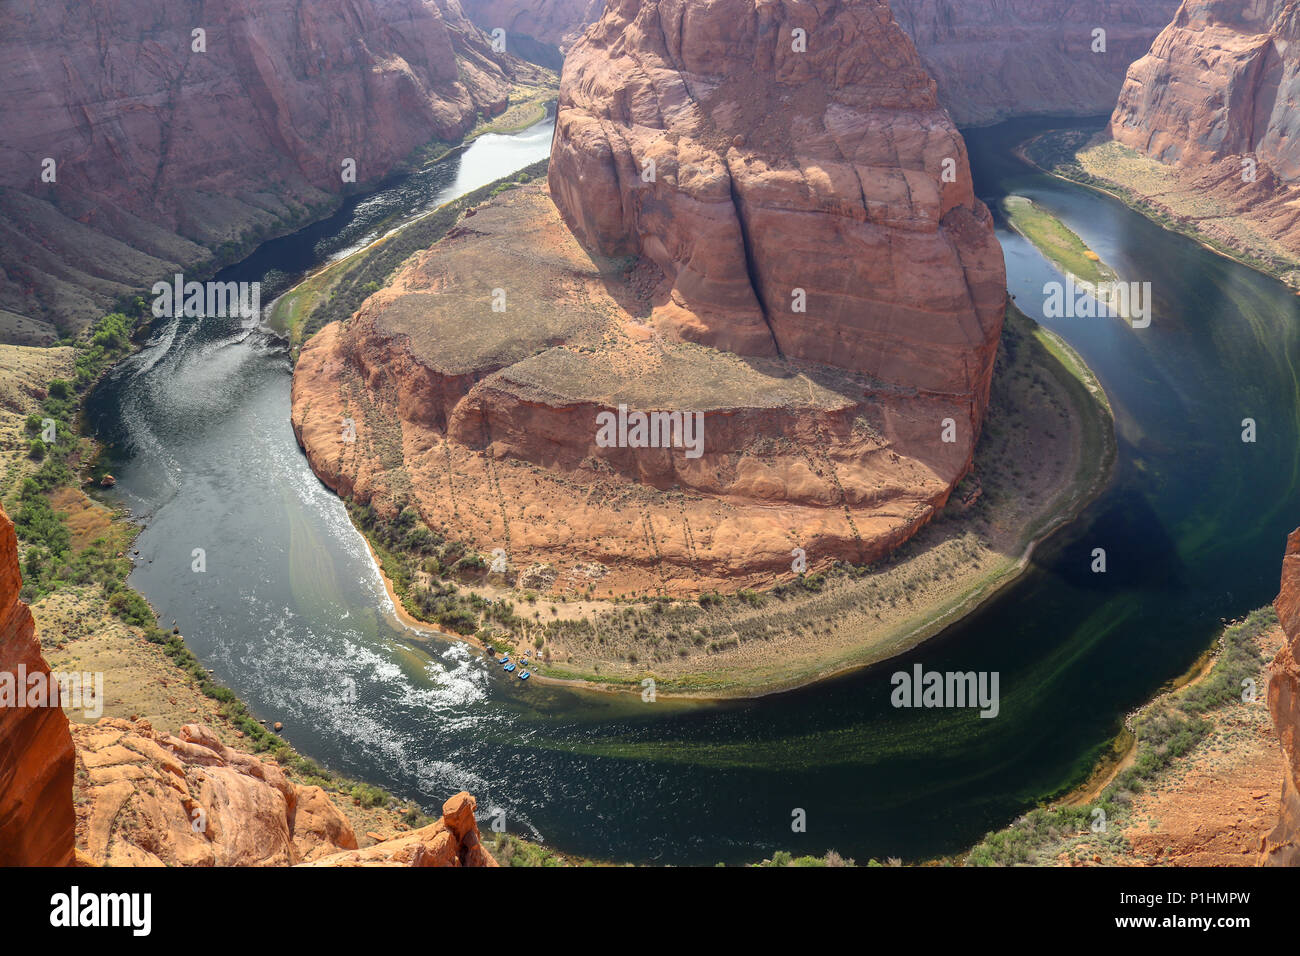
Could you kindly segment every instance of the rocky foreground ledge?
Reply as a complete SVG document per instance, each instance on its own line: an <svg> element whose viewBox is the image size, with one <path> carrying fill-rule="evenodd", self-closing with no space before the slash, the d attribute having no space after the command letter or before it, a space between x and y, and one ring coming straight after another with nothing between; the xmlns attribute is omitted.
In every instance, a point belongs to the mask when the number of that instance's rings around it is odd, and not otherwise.
<svg viewBox="0 0 1300 956"><path fill-rule="evenodd" d="M176 735L157 731L145 719L102 718L95 723L69 725L35 636L31 612L19 598L21 584L14 527L0 508L0 688L22 676L22 685L51 688L37 702L27 698L17 707L9 697L0 708L0 866L233 866L498 866L479 839L474 797L462 791L445 802L438 821L361 849L351 823L321 787L294 784L275 762L225 746L211 728L201 723L183 725Z"/></svg>

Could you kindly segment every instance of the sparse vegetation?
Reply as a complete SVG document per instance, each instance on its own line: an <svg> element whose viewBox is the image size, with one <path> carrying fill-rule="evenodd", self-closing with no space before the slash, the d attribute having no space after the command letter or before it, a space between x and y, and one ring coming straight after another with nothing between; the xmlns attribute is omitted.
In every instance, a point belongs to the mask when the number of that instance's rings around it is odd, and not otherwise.
<svg viewBox="0 0 1300 956"><path fill-rule="evenodd" d="M1262 682L1263 660L1255 644L1261 632L1278 624L1276 612L1268 607L1252 612L1245 620L1226 627L1219 639L1219 654L1212 668L1202 680L1154 700L1131 721L1136 750L1133 763L1118 773L1095 800L1081 805L1042 806L1030 812L1006 829L991 833L968 854L967 865L1042 865L1070 852L1084 839L1089 843L1091 855L1122 852L1126 844L1122 824L1129 818L1134 796L1153 785L1173 762L1189 754L1213 728L1206 716L1222 707L1242 705L1242 685L1247 678ZM1107 822L1104 832L1095 833L1090 829L1099 809Z"/></svg>

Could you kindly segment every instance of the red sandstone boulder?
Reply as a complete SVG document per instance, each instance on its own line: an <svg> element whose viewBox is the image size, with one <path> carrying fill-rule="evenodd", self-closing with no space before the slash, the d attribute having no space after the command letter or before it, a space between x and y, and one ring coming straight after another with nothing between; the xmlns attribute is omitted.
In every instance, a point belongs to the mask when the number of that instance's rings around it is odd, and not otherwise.
<svg viewBox="0 0 1300 956"><path fill-rule="evenodd" d="M370 847L320 857L303 865L314 866L432 866L444 867L471 866L495 867L499 865L481 843L475 817L476 800L463 790L444 803L442 817L431 825L389 839Z"/></svg>

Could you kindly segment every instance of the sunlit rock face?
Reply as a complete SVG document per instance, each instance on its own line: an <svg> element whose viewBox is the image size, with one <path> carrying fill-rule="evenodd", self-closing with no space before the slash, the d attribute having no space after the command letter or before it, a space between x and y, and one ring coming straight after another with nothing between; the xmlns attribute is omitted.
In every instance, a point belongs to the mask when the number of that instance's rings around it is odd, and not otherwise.
<svg viewBox="0 0 1300 956"><path fill-rule="evenodd" d="M28 607L20 598L21 579L14 526L0 507L0 866L70 866L74 855L74 821L72 797L74 754L67 718L58 705L57 691L49 697L50 673L35 636L34 620ZM39 700L26 692L39 684L47 688L47 695Z"/></svg>
<svg viewBox="0 0 1300 956"><path fill-rule="evenodd" d="M673 293L663 312L674 316L681 336L735 352L803 359L854 369L898 385L971 396L971 420L981 420L1005 303L1005 272L990 214L973 195L964 142L936 97L935 86L884 2L766 4L745 0L619 0L572 50L565 65L550 173L551 196L580 241L607 255L642 254L670 278Z"/></svg>
<svg viewBox="0 0 1300 956"><path fill-rule="evenodd" d="M1159 35L1149 53L1133 65L1110 123L1113 138L1158 161L1198 171L1227 158L1249 156L1287 185L1300 185L1300 2L1290 0L1186 0L1171 25Z"/></svg>

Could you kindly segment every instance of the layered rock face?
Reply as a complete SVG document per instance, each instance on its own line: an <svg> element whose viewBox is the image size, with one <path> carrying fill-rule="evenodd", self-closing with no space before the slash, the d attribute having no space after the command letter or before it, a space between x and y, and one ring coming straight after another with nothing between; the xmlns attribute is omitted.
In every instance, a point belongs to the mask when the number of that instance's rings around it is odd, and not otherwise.
<svg viewBox="0 0 1300 956"><path fill-rule="evenodd" d="M1222 160L1252 156L1285 184L1300 184L1300 2L1295 0L1185 0L1172 24L1157 38L1148 55L1133 65L1110 124L1113 138L1154 159L1198 172Z"/></svg>
<svg viewBox="0 0 1300 956"><path fill-rule="evenodd" d="M672 290L662 311L683 338L739 353L808 360L867 373L893 385L971 396L969 421L979 424L1005 305L1005 270L988 211L973 196L964 142L935 97L935 86L883 2L766 4L745 0L616 2L569 54L564 74L549 176L553 200L581 242L606 256L641 254L663 271Z"/></svg>
<svg viewBox="0 0 1300 956"><path fill-rule="evenodd" d="M889 0L899 22L912 38L925 64L938 83L940 99L960 125L983 125L1013 116L1042 114L1095 115L1111 112L1130 64L1147 52L1154 37L1169 24L1181 0ZM1095 30L1105 30L1105 52L1093 52Z"/></svg>
<svg viewBox="0 0 1300 956"><path fill-rule="evenodd" d="M1289 536L1283 563L1280 592L1274 604L1287 640L1271 664L1267 697L1270 713L1281 744L1284 760L1280 815L1278 825L1265 841L1262 860L1265 865L1300 866L1300 661L1300 528Z"/></svg>
<svg viewBox="0 0 1300 956"><path fill-rule="evenodd" d="M92 725L77 724L73 730L77 753L77 830L90 862L111 866L287 866L292 865L497 866L479 840L472 797L464 792L446 801L442 820L360 851L352 825L319 786L300 786L288 780L277 764L227 747L205 724L185 724L177 735L155 732L147 721L104 718Z"/></svg>
<svg viewBox="0 0 1300 956"><path fill-rule="evenodd" d="M1193 197L1176 208L1200 212L1190 220L1228 245L1265 259L1300 259L1300 3L1295 0L1186 0L1172 24L1156 40L1149 54L1133 65L1110 123L1110 135L1119 143L1169 167L1177 186L1168 192ZM1212 207L1212 213L1195 206L1195 196ZM1148 197L1159 206L1162 195ZM1228 216L1233 222L1214 222Z"/></svg>
<svg viewBox="0 0 1300 956"><path fill-rule="evenodd" d="M59 707L57 685L39 702L27 693L37 684L49 685L50 673L34 635L34 622L28 606L19 599L21 583L14 526L0 507L0 680L9 686L0 686L0 866L70 866L74 856L74 819L71 798L73 774L73 746L67 718Z"/></svg>
<svg viewBox="0 0 1300 956"><path fill-rule="evenodd" d="M492 53L485 37L464 17L457 0L327 0L305 4L284 0L237 0L216 6L191 0L161 6L124 0L92 4L58 0L52 3L11 2L0 8L0 129L0 318L15 326L17 315L73 329L97 317L118 297L186 266L206 262L213 248L282 230L324 206L344 188L343 163L354 159L357 183L379 179L416 147L434 138L454 139L472 126L478 113L504 110L513 74L534 69Z"/></svg>
<svg viewBox="0 0 1300 956"><path fill-rule="evenodd" d="M809 571L838 559L873 562L925 525L968 469L982 420L1005 303L1004 267L989 213L972 195L964 146L913 50L883 2L765 4L746 0L616 2L572 50L566 64L547 191L531 183L476 209L430 251L414 257L344 325L329 326L303 348L294 377L293 427L316 473L332 488L389 515L412 504L428 528L487 553L502 550L512 569L548 578L555 589L683 593L768 585L791 572L794 550L806 553ZM698 423L698 445L601 428L629 412ZM343 420L355 422L355 439L341 436Z"/></svg>

